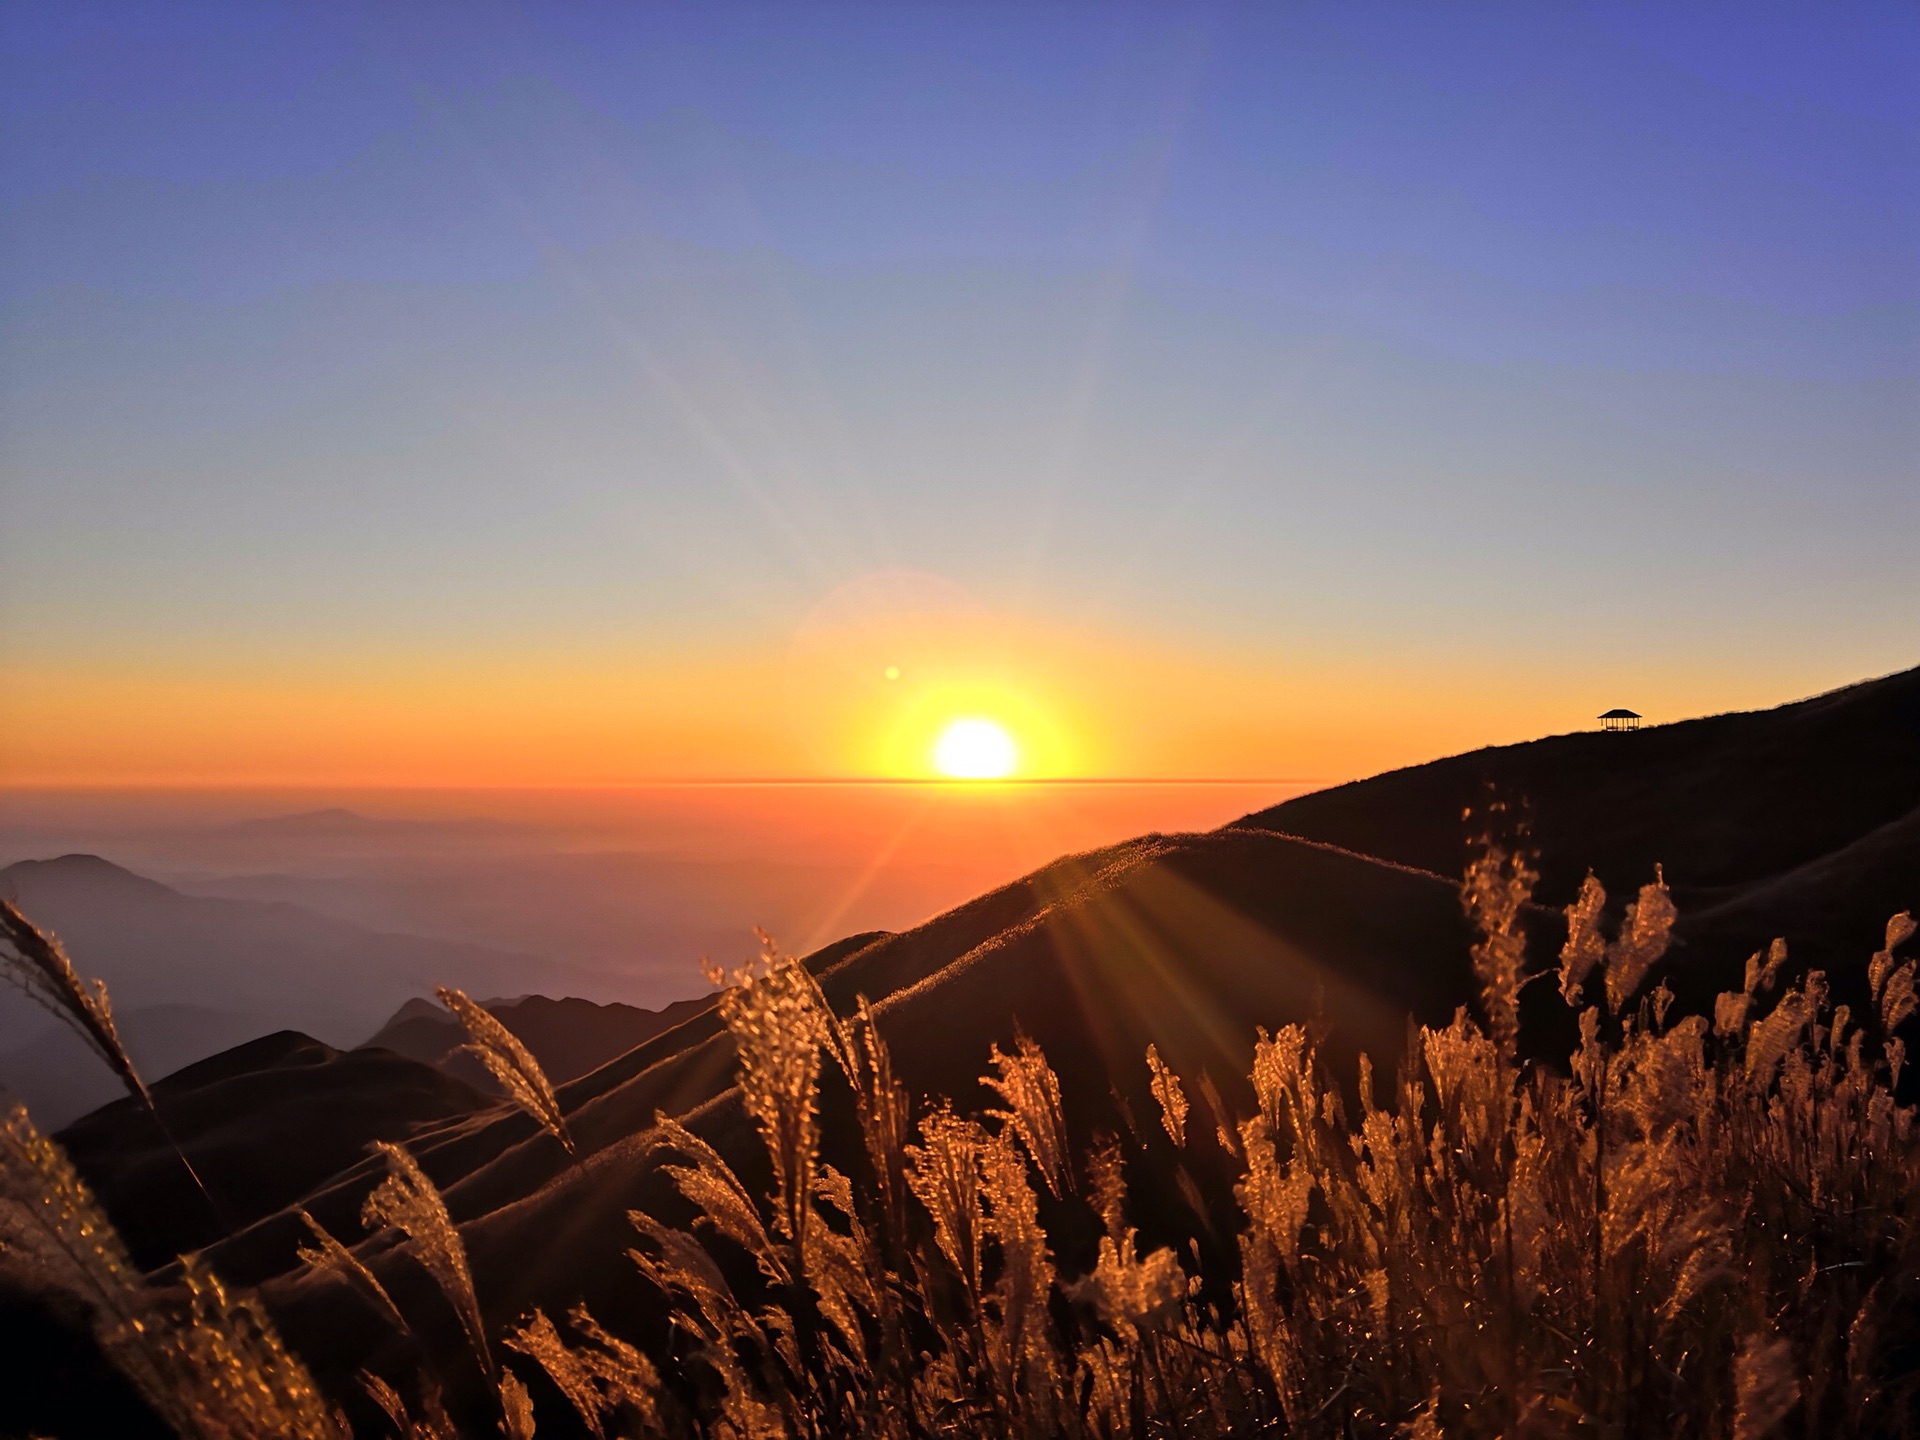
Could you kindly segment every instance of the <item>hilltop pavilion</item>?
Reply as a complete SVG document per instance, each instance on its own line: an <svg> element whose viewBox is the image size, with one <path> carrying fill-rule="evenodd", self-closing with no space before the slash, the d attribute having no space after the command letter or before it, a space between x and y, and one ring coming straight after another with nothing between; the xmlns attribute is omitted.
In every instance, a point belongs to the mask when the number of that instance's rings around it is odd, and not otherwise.
<svg viewBox="0 0 1920 1440"><path fill-rule="evenodd" d="M1629 709L1621 708L1614 708L1597 717L1603 722L1603 730L1607 732L1631 732L1637 730L1643 717Z"/></svg>

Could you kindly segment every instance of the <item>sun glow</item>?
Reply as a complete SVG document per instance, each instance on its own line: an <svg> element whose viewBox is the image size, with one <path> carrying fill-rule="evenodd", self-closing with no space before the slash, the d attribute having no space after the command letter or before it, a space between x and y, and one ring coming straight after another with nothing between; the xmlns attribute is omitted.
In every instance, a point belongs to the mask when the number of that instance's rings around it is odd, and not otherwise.
<svg viewBox="0 0 1920 1440"><path fill-rule="evenodd" d="M968 717L952 720L940 733L933 750L933 765L943 775L953 779L984 780L1004 778L1012 774L1018 763L1018 750L1012 737L1003 726L990 719Z"/></svg>

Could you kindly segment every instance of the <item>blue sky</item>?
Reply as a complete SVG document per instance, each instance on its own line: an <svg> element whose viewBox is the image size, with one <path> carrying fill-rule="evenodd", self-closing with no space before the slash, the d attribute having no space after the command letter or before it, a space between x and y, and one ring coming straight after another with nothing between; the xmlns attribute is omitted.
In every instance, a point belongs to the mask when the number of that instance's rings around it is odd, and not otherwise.
<svg viewBox="0 0 1920 1440"><path fill-rule="evenodd" d="M836 587L891 567L943 576L1015 627L1036 625L1332 681L1454 663L1464 698L1494 669L1543 693L1654 696L1654 709L1765 702L1912 663L1920 589L1908 552L1920 505L1920 13L1909 6L229 6L12 5L0 21L0 667L102 685L155 668L240 687L464 654L493 665L560 645L637 672L691 653L771 675L806 616Z"/></svg>

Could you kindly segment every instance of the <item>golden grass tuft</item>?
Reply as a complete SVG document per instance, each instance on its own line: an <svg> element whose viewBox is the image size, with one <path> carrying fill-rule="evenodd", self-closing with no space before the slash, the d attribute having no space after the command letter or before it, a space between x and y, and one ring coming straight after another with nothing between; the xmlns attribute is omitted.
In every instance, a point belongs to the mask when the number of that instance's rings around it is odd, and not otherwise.
<svg viewBox="0 0 1920 1440"><path fill-rule="evenodd" d="M198 1172L166 1124L152 1095L120 1038L104 980L81 978L57 937L33 924L10 900L0 899L0 968L0 977L13 985L79 1035L96 1056L115 1074L132 1097L146 1110L214 1216L224 1225L226 1219Z"/></svg>
<svg viewBox="0 0 1920 1440"><path fill-rule="evenodd" d="M314 1239L315 1244L299 1246L296 1253L300 1261L310 1269L336 1274L367 1301L370 1308L400 1334L411 1335L411 1328L383 1284L353 1252L306 1211L302 1210L298 1216Z"/></svg>
<svg viewBox="0 0 1920 1440"><path fill-rule="evenodd" d="M436 993L442 1004L459 1022L469 1039L461 1050L478 1058L513 1103L528 1114L572 1156L576 1153L574 1141L553 1089L537 1060L499 1019L455 987L438 987Z"/></svg>
<svg viewBox="0 0 1920 1440"><path fill-rule="evenodd" d="M464 1246L437 1188L405 1148L389 1142L376 1142L375 1149L388 1161L389 1173L364 1201L361 1220L371 1231L390 1226L403 1234L408 1253L427 1271L456 1313L477 1362L488 1375L494 1374L494 1363Z"/></svg>
<svg viewBox="0 0 1920 1440"><path fill-rule="evenodd" d="M269 1434L296 1440L338 1440L346 1431L300 1362L286 1350L264 1313L250 1297L233 1294L197 1258L185 1257L179 1286L165 1289L149 1285L135 1269L110 1222L59 1147L40 1133L17 1104L0 1120L0 1277L26 1291L75 1304L87 1315L102 1354L176 1433L199 1440L252 1440Z"/></svg>
<svg viewBox="0 0 1920 1440"><path fill-rule="evenodd" d="M1160 1110L1164 1129L1177 1147L1184 1147L1186 1143L1185 1124L1189 1106L1178 1076L1162 1060L1155 1046L1150 1043L1146 1051L1146 1061L1150 1076L1150 1090Z"/></svg>
<svg viewBox="0 0 1920 1440"><path fill-rule="evenodd" d="M77 1033L141 1104L152 1110L152 1098L119 1037L105 983L99 979L85 980L79 975L56 936L35 926L10 900L0 899L0 976Z"/></svg>

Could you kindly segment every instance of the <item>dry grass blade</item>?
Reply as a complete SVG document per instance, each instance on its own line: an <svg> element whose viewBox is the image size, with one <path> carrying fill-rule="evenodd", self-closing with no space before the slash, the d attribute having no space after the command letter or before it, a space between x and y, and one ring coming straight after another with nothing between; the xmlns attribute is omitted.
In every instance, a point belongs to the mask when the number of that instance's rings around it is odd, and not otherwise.
<svg viewBox="0 0 1920 1440"><path fill-rule="evenodd" d="M511 1370L502 1368L498 1388L502 1415L501 1432L509 1440L535 1440L535 1421L531 1396L525 1386Z"/></svg>
<svg viewBox="0 0 1920 1440"><path fill-rule="evenodd" d="M0 1124L0 1276L32 1293L63 1295L82 1306L104 1354L148 1403L182 1435L210 1440L250 1440L267 1434L301 1440L335 1440L343 1434L305 1369L286 1350L254 1301L230 1294L213 1274L191 1257L183 1263L184 1304L147 1286L128 1258L117 1233L62 1151L33 1126L24 1109L14 1105Z"/></svg>
<svg viewBox="0 0 1920 1440"><path fill-rule="evenodd" d="M510 1099L559 1141L571 1156L577 1151L553 1089L536 1059L498 1018L456 988L438 986L436 993L442 1004L455 1016L469 1038L462 1049L479 1059Z"/></svg>
<svg viewBox="0 0 1920 1440"><path fill-rule="evenodd" d="M1606 943L1598 925L1607 900L1604 888L1590 870L1584 880L1575 902L1564 909L1568 924L1568 937L1560 955L1561 969L1560 988L1563 999L1570 1005L1577 1005L1580 992L1593 969L1606 957Z"/></svg>
<svg viewBox="0 0 1920 1440"><path fill-rule="evenodd" d="M413 1419L404 1401L393 1386L377 1375L362 1370L358 1378L363 1389L386 1416L398 1440L462 1440L443 1407L438 1391L423 1380L420 1419Z"/></svg>
<svg viewBox="0 0 1920 1440"><path fill-rule="evenodd" d="M404 1437L410 1435L411 1427L407 1406L397 1392L385 1379L363 1370L358 1377L363 1390L374 1403L378 1406L398 1435Z"/></svg>
<svg viewBox="0 0 1920 1440"><path fill-rule="evenodd" d="M891 1054L879 1031L870 1005L863 995L858 1002L854 1047L856 1107L866 1151L878 1191L876 1208L890 1241L900 1240L905 1222L905 1197L904 1152L911 1130L911 1106L906 1093L893 1074Z"/></svg>
<svg viewBox="0 0 1920 1440"><path fill-rule="evenodd" d="M1072 1180L1059 1080L1032 1038L1016 1030L1015 1054L1009 1055L992 1046L989 1058L999 1074L982 1077L982 1083L997 1092L1009 1109L989 1113L1012 1128L1055 1196L1064 1196Z"/></svg>
<svg viewBox="0 0 1920 1440"><path fill-rule="evenodd" d="M660 1428L659 1404L662 1390L660 1378L650 1359L634 1346L606 1331L583 1305L576 1305L569 1315L570 1322L595 1348L585 1352L589 1369L599 1383L607 1405L617 1413L631 1414L644 1430Z"/></svg>
<svg viewBox="0 0 1920 1440"><path fill-rule="evenodd" d="M147 1110L188 1176L223 1228L228 1221L197 1171L161 1117L153 1097L120 1039L104 981L81 979L56 937L39 929L9 900L0 901L0 974L76 1032L120 1080L130 1094Z"/></svg>
<svg viewBox="0 0 1920 1440"><path fill-rule="evenodd" d="M1758 998L1775 988L1788 959L1788 948L1784 937L1774 937L1764 958L1757 951L1747 962L1744 989L1749 996Z"/></svg>
<svg viewBox="0 0 1920 1440"><path fill-rule="evenodd" d="M1891 1036L1920 1006L1920 994L1916 994L1915 961L1897 962L1893 952L1915 934L1916 926L1909 913L1903 911L1890 919L1886 927L1884 948L1873 956L1868 971L1871 993L1879 1006L1882 1033Z"/></svg>
<svg viewBox="0 0 1920 1440"><path fill-rule="evenodd" d="M596 1382L594 1368L562 1339L552 1322L541 1310L535 1309L529 1319L516 1330L506 1332L502 1341L507 1347L537 1362L576 1411L597 1440L606 1434L601 1412L607 1407Z"/></svg>
<svg viewBox="0 0 1920 1440"><path fill-rule="evenodd" d="M1491 847L1469 867L1462 889L1462 904L1481 936L1470 953L1492 1035L1503 1053L1511 1056L1518 1033L1518 1006L1526 940L1518 921L1538 876L1524 856Z"/></svg>
<svg viewBox="0 0 1920 1440"><path fill-rule="evenodd" d="M1021 1154L1004 1133L994 1136L980 1155L980 1186L988 1205L988 1227L1001 1252L1001 1287L1010 1300L1009 1313L1036 1314L1042 1308L1053 1273L1046 1235L1039 1222L1038 1201Z"/></svg>
<svg viewBox="0 0 1920 1440"><path fill-rule="evenodd" d="M451 1220L440 1193L406 1149L389 1142L376 1142L375 1148L388 1160L389 1174L367 1197L361 1215L369 1229L391 1226L407 1237L409 1251L436 1282L459 1318L477 1361L490 1377L495 1370L463 1242Z"/></svg>
<svg viewBox="0 0 1920 1440"><path fill-rule="evenodd" d="M24 1108L14 1103L0 1122L0 1277L31 1293L57 1292L78 1298L94 1315L132 1323L142 1307L141 1280L116 1231L62 1150L35 1127Z"/></svg>
<svg viewBox="0 0 1920 1440"><path fill-rule="evenodd" d="M142 1396L182 1434L209 1440L254 1440L265 1435L292 1440L343 1440L344 1430L305 1368L285 1348L261 1307L249 1297L235 1296L193 1256L182 1261L186 1311L150 1315L138 1326L101 1332L102 1351L112 1358L129 1351L162 1373L162 1384Z"/></svg>
<svg viewBox="0 0 1920 1440"><path fill-rule="evenodd" d="M750 970L736 976L721 997L718 1008L735 1041L743 1101L759 1127L774 1169L779 1198L775 1225L786 1238L801 1244L811 1207L814 1160L818 1144L816 1106L821 1047L828 1037L827 1017L822 1013L817 986L798 959L779 954L768 941L758 974Z"/></svg>
<svg viewBox="0 0 1920 1440"><path fill-rule="evenodd" d="M1095 1270L1068 1289L1072 1299L1090 1306L1105 1324L1131 1344L1143 1330L1156 1328L1177 1314L1187 1294L1187 1279L1171 1249L1161 1248L1143 1259L1136 1258L1136 1233L1130 1226L1117 1238L1110 1235L1102 1238Z"/></svg>
<svg viewBox="0 0 1920 1440"><path fill-rule="evenodd" d="M933 1220L939 1248L967 1284L970 1294L978 1296L981 1279L981 1246L980 1173L982 1157L989 1141L986 1133L977 1123L956 1117L945 1108L928 1116L921 1126L921 1145L907 1147L907 1183Z"/></svg>
<svg viewBox="0 0 1920 1440"><path fill-rule="evenodd" d="M1189 1106L1178 1076L1163 1062L1155 1046L1150 1043L1147 1048L1146 1058L1151 1077L1150 1089L1160 1109L1164 1128L1176 1146L1185 1147L1185 1124Z"/></svg>
<svg viewBox="0 0 1920 1440"><path fill-rule="evenodd" d="M0 974L76 1032L145 1107L152 1108L152 1098L119 1037L104 981L81 979L57 938L35 926L12 902L0 898L0 940L7 942L0 949Z"/></svg>
<svg viewBox="0 0 1920 1440"><path fill-rule="evenodd" d="M767 1278L775 1284L788 1284L790 1277L786 1259L768 1234L752 1198L726 1160L706 1142L666 1115L657 1115L654 1147L679 1151L695 1163L687 1166L670 1165L663 1167L683 1195L700 1209L702 1222L752 1255Z"/></svg>
<svg viewBox="0 0 1920 1440"><path fill-rule="evenodd" d="M1773 1434L1799 1401L1801 1390L1800 1367L1795 1364L1791 1345L1783 1337L1761 1333L1747 1337L1735 1362L1736 1409L1733 1424L1733 1440L1761 1440Z"/></svg>
<svg viewBox="0 0 1920 1440"><path fill-rule="evenodd" d="M1748 1037L1745 1058L1746 1073L1750 1081L1763 1088L1772 1081L1774 1074L1789 1051L1799 1044L1803 1034L1817 1016L1816 1004L1807 986L1786 993L1770 1014L1751 1027ZM1807 978L1813 983L1820 979L1819 972L1815 972Z"/></svg>
<svg viewBox="0 0 1920 1440"><path fill-rule="evenodd" d="M1639 988L1650 968L1666 953L1677 914L1660 868L1656 866L1656 881L1642 888L1635 903L1628 908L1619 936L1608 950L1606 988L1609 1005L1616 1015Z"/></svg>
<svg viewBox="0 0 1920 1440"><path fill-rule="evenodd" d="M299 1216L317 1243L313 1246L301 1245L296 1252L303 1264L316 1271L330 1271L339 1275L398 1333L411 1335L410 1328L387 1291L375 1275L345 1245L322 1226L310 1213L303 1209Z"/></svg>

